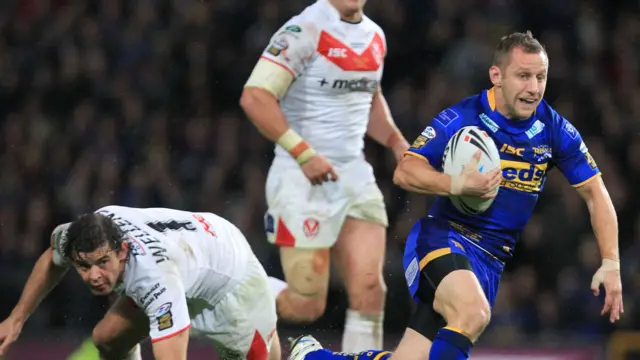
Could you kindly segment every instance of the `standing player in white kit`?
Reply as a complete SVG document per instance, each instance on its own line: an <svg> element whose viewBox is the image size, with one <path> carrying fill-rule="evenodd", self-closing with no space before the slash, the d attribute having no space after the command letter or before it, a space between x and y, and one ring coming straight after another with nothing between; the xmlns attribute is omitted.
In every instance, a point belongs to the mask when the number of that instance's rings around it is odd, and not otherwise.
<svg viewBox="0 0 640 360"><path fill-rule="evenodd" d="M24 322L50 290L57 285L70 265L74 266L94 295L107 295L113 292L122 295L93 330L93 339L104 360L141 360L139 342L150 335L156 360L186 360L189 334L203 335L211 339L220 356L225 359L272 360L280 359L280 346L276 330L275 300L270 290L267 275L244 236L233 224L211 213L194 213L163 208L143 209L114 206L108 206L77 218L73 223L57 226L52 235L52 245L39 259L12 314L0 326L0 360L19 335Z"/></svg>
<svg viewBox="0 0 640 360"><path fill-rule="evenodd" d="M387 217L383 196L376 183L372 168L365 160L363 152L365 134L391 149L398 161L410 146L395 125L379 86L386 52L385 34L379 26L363 14L364 0L319 0L281 26L259 60L245 86L240 103L249 118L264 136L276 143L275 157L268 176L266 187L268 210L265 221L268 240L279 246L286 281L276 299L279 318L300 323L313 322L324 313L328 288L330 247L350 298L341 351L357 351L382 345L382 326L386 288L382 273L385 253Z"/></svg>

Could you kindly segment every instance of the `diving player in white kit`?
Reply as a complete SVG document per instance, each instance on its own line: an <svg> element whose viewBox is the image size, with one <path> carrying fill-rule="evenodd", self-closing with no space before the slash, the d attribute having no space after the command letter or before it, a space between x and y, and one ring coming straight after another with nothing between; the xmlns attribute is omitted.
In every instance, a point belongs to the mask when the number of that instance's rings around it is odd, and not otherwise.
<svg viewBox="0 0 640 360"><path fill-rule="evenodd" d="M57 285L70 266L74 267L94 295L108 295L115 292L121 296L94 329L93 339L103 359L141 359L138 343L149 336L152 342L155 360L186 360L189 334L200 335L211 338L220 356L226 359L271 360L280 359L280 346L276 330L275 300L270 290L267 275L241 232L227 220L210 213L195 213L161 208L141 209L116 206L108 206L80 217L71 223L58 226L52 234L52 245L39 259L12 314L0 326L0 358L18 337L23 324L50 290Z"/></svg>
<svg viewBox="0 0 640 360"><path fill-rule="evenodd" d="M286 281L277 297L277 308L280 319L301 323L312 323L324 313L328 288L330 257L335 261L347 291L349 302L341 351L354 352L382 345L382 327L386 288L382 274L386 245L386 229L388 222L383 196L377 185L371 165L365 160L363 152L365 134L390 149L399 161L410 146L395 125L380 87L387 46L383 30L363 13L364 0L318 0L283 25L272 38L255 67L245 86L240 103L249 118L265 137L276 143L274 160L266 182L267 213L265 217L267 240L279 246L282 265Z"/></svg>

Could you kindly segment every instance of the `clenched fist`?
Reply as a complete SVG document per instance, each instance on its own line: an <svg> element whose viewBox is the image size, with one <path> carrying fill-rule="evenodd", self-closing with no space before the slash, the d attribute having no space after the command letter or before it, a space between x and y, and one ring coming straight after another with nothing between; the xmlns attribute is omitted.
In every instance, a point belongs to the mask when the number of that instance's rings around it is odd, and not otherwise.
<svg viewBox="0 0 640 360"><path fill-rule="evenodd" d="M336 181L338 178L337 174L331 164L327 159L320 155L316 154L308 161L301 166L302 171L309 181L314 185L318 185L328 181Z"/></svg>

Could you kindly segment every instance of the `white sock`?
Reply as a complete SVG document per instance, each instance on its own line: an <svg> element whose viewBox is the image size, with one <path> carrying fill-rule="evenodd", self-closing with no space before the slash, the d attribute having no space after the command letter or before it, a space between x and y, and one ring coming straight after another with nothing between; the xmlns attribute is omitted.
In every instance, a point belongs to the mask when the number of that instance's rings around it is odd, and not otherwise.
<svg viewBox="0 0 640 360"><path fill-rule="evenodd" d="M141 347L138 343L132 350L123 360L142 360L141 351Z"/></svg>
<svg viewBox="0 0 640 360"><path fill-rule="evenodd" d="M354 353L369 350L381 350L383 346L383 325L384 313L372 314L364 314L348 308L346 315L345 327L342 340L341 352Z"/></svg>
<svg viewBox="0 0 640 360"><path fill-rule="evenodd" d="M285 281L278 279L274 277L268 277L269 281L269 284L273 295L277 298L278 295L288 287L287 283Z"/></svg>

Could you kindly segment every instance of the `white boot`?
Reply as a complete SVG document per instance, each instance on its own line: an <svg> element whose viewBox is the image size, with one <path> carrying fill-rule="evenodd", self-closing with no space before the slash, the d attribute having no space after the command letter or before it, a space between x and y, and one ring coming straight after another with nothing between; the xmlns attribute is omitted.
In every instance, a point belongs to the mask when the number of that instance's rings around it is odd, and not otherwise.
<svg viewBox="0 0 640 360"><path fill-rule="evenodd" d="M307 354L323 348L319 342L311 335L307 335L305 336L301 336L295 339L289 338L291 345L291 352L287 360L304 360Z"/></svg>

